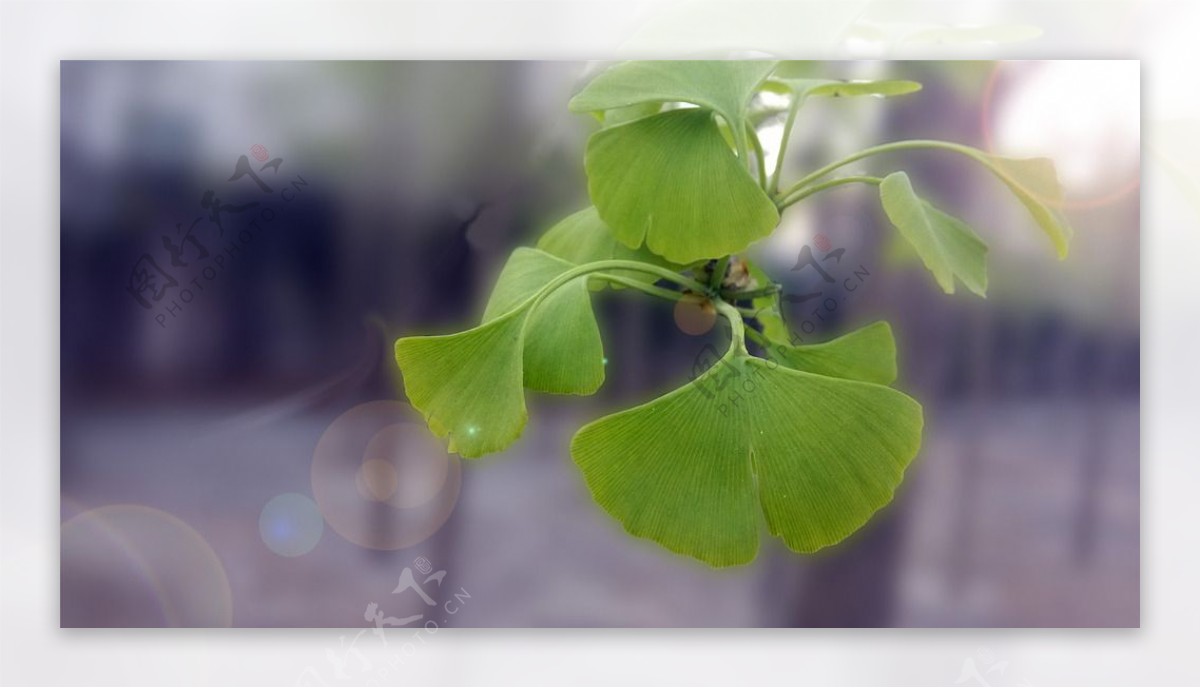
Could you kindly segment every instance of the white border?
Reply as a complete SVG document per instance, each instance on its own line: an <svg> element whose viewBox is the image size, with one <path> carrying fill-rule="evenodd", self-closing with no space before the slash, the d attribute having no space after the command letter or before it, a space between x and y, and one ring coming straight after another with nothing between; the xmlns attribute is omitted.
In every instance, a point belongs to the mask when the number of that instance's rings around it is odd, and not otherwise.
<svg viewBox="0 0 1200 688"><path fill-rule="evenodd" d="M761 50L801 57L1141 57L1144 83L1143 294L1143 628L1139 630L613 631L442 631L388 680L401 683L689 683L950 684L957 679L964 660L983 648L1010 665L1010 675L1038 684L1200 683L1195 647L1200 619L1200 509L1196 496L1200 467L1196 441L1200 364L1192 349L1200 333L1195 264L1200 254L1200 181L1186 192L1159 165L1161 155L1182 167L1187 179L1200 180L1200 149L1159 128L1166 119L1200 120L1195 90L1200 13L1184 2L880 2L848 0L791 3L494 1L344 2L5 2L0 8L0 407L0 515L3 519L0 575L0 680L6 683L294 683L303 667L322 660L324 649L337 643L337 631L61 631L57 628L58 302L58 60L64 59L161 58L410 58L601 59ZM911 46L858 44L835 27L881 17L897 36L905 24L1028 25L1042 28L1042 37L1024 43Z"/></svg>

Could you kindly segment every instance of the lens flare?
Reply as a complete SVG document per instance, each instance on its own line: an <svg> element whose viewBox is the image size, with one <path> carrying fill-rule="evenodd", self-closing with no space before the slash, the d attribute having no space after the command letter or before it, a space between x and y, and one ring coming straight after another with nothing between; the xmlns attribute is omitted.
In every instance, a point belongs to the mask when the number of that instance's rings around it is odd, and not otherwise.
<svg viewBox="0 0 1200 688"><path fill-rule="evenodd" d="M304 495L293 493L285 493L277 496L268 501L261 512L259 523L260 534L266 546L278 555L290 557L299 556L310 552L319 542L324 529L324 520L314 501Z"/></svg>
<svg viewBox="0 0 1200 688"><path fill-rule="evenodd" d="M63 627L222 627L232 626L232 595L222 563L204 538L182 520L165 512L140 505L109 505L86 511L66 521L61 528L61 571L60 622Z"/></svg>
<svg viewBox="0 0 1200 688"><path fill-rule="evenodd" d="M1048 156L1054 161L1066 194L1065 200L1041 199L1048 204L1064 208L1090 208L1109 204L1137 189L1140 183L1140 73L1137 61L1118 60L1100 61L1009 62L997 64L988 81L982 97L981 124L986 149L992 153L1017 157Z"/></svg>
<svg viewBox="0 0 1200 688"><path fill-rule="evenodd" d="M711 330L715 324L717 317L715 308L708 299L701 297L694 297L688 296L677 301L674 308L674 319L679 329L685 333L694 336L699 336L705 334Z"/></svg>
<svg viewBox="0 0 1200 688"><path fill-rule="evenodd" d="M386 550L398 549L418 544L432 535L445 523L457 502L461 481L461 463L458 457L448 453L409 406L396 401L376 401L357 406L337 418L322 435L314 452L312 467L313 494L322 515L332 529L347 540L366 548Z"/></svg>

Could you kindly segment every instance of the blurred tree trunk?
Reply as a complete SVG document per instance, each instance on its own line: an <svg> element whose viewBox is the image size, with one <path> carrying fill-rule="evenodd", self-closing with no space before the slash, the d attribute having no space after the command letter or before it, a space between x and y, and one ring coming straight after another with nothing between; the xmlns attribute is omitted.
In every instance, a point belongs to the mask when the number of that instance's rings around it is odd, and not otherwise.
<svg viewBox="0 0 1200 688"><path fill-rule="evenodd" d="M883 627L897 624L898 604L896 593L900 574L903 538L916 471L910 471L894 502L876 514L865 528L848 540L810 559L799 584L800 594L786 625L804 627ZM896 77L913 78L927 82L919 103L898 101L888 111L877 132L864 132L864 139L882 134L882 141L903 138L938 138L973 143L978 136L975 94L964 95L948 86L942 73L923 80L921 71L935 68L914 64ZM918 267L919 274L889 273L899 284L875 284L849 304L850 319L854 313L882 312L886 314L903 313L907 323L944 319L949 316L931 314L954 306L941 299L931 304L935 292L918 282L927 276ZM946 346L938 346L935 337L925 330L921 337L921 346L914 351L905 351L903 333L897 332L901 354L901 388L919 398L929 411L946 391L933 381L945 378ZM849 196L840 212L835 205L837 198L821 198L819 230L846 216L871 228L852 262L867 264L872 271L881 266L885 232L893 231L870 198ZM902 168L946 198L962 197L970 191L965 178L956 172L958 161L918 154L872 162L879 174Z"/></svg>

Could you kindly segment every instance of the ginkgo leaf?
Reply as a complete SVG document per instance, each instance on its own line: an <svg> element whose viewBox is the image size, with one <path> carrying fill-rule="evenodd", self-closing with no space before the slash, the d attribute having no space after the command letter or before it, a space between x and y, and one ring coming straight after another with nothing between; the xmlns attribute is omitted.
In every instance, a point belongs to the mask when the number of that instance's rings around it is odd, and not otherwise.
<svg viewBox="0 0 1200 688"><path fill-rule="evenodd" d="M530 389L555 394L589 395L595 393L605 381L605 371L603 347L598 325L591 307L587 278L581 277L570 281L551 293L531 314L524 341L524 386Z"/></svg>
<svg viewBox="0 0 1200 688"><path fill-rule="evenodd" d="M987 286L986 265L987 246L970 227L960 220L938 210L926 201L917 196L906 173L897 171L887 176L880 185L880 195L886 215L904 237L911 243L926 266L934 275L938 283L947 294L955 292L955 276L973 292L981 296L985 295Z"/></svg>
<svg viewBox="0 0 1200 688"><path fill-rule="evenodd" d="M1066 258L1073 231L1063 215L1053 207L1063 201L1063 190L1059 182L1053 162L1047 158L1016 159L977 152L977 158L991 170L1012 191L1031 214L1039 226L1051 238L1060 259Z"/></svg>
<svg viewBox="0 0 1200 688"><path fill-rule="evenodd" d="M605 111L643 103L685 102L695 104L716 111L737 131L744 125L743 114L755 90L774 68L775 63L767 61L632 61L614 65L600 74L569 102L571 112Z"/></svg>
<svg viewBox="0 0 1200 688"><path fill-rule="evenodd" d="M771 232L780 220L776 206L752 178L722 138L710 112L698 109L673 110L596 132L589 140L585 160L590 195L601 217L623 244L635 248L645 243L651 251L676 263L684 264L737 252Z"/></svg>
<svg viewBox="0 0 1200 688"><path fill-rule="evenodd" d="M525 247L519 247L512 252L502 269L491 292L480 322L486 323L522 305L555 278L574 267L574 263L555 256L543 250Z"/></svg>
<svg viewBox="0 0 1200 688"><path fill-rule="evenodd" d="M719 567L748 563L758 551L759 506L772 534L779 535L794 552L812 552L840 541L855 531L891 499L905 469L919 450L922 421L921 408L913 399L884 386L800 372L732 351L695 381L646 404L598 420L579 430L570 447L595 500L633 535L648 538L674 551Z"/></svg>
<svg viewBox="0 0 1200 688"><path fill-rule="evenodd" d="M773 360L794 369L827 376L857 380L884 385L888 385L895 381L897 374L895 341L889 323L878 321L824 343L794 345L786 343L776 343L767 350Z"/></svg>
<svg viewBox="0 0 1200 688"><path fill-rule="evenodd" d="M599 112L601 124L606 127L614 126L658 113L662 107L662 103L646 102Z"/></svg>
<svg viewBox="0 0 1200 688"><path fill-rule="evenodd" d="M470 330L452 335L406 337L395 342L395 355L410 403L423 414L432 432L449 440L449 450L469 459L502 450L518 438L527 420L523 387L555 393L588 394L599 388L604 376L602 347L584 276L569 280L535 303L538 292L573 265L535 249L518 249L505 265L484 315L484 323Z"/></svg>
<svg viewBox="0 0 1200 688"><path fill-rule="evenodd" d="M910 94L920 91L922 86L918 81L900 80L847 81L811 78L781 78L768 81L771 90L789 92L796 97L807 97L812 96L835 97L877 96L887 97Z"/></svg>
<svg viewBox="0 0 1200 688"><path fill-rule="evenodd" d="M780 306L779 292L758 297L752 300L753 316L761 326L763 335L774 342L784 343L788 342L790 337L788 328ZM767 273L753 261L747 261L748 270L755 283L755 288L765 288L774 282Z"/></svg>
<svg viewBox="0 0 1200 688"><path fill-rule="evenodd" d="M539 249L574 264L614 259L637 261L677 270L683 269L644 247L631 248L618 241L611 229L601 220L594 206L585 209L568 216L545 232L536 244ZM657 277L648 273L634 270L612 270L611 274L650 283L657 281Z"/></svg>
<svg viewBox="0 0 1200 688"><path fill-rule="evenodd" d="M405 391L411 404L422 413L435 436L449 438L449 450L469 459L504 449L519 437L527 419L522 382L522 333L528 308L518 308L467 332L442 336L424 336L401 338L395 343L395 356L403 377Z"/></svg>
<svg viewBox="0 0 1200 688"><path fill-rule="evenodd" d="M523 352L523 384L529 389L558 394L592 394L602 385L604 378L603 349L600 333L591 306L586 276L580 276L559 287L540 302L530 316L525 330ZM483 322L488 322L525 303L556 277L573 268L574 264L540 250L521 247L515 250L501 272L484 313Z"/></svg>

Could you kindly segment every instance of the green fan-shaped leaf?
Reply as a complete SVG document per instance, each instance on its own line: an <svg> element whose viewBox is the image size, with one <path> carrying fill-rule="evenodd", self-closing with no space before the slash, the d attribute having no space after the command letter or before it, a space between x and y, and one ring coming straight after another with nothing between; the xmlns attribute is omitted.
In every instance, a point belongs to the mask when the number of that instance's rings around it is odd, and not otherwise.
<svg viewBox="0 0 1200 688"><path fill-rule="evenodd" d="M561 286L543 300L531 314L525 332L523 352L523 379L525 388L557 394L592 394L600 387L604 379L603 350L599 329L592 311L586 277L578 277ZM519 247L513 252L497 280L482 319L486 323L525 303L551 281L576 265L540 250Z"/></svg>
<svg viewBox="0 0 1200 688"><path fill-rule="evenodd" d="M888 385L895 381L897 374L895 341L889 324L883 321L878 321L824 343L808 345L793 345L779 342L767 350L772 359L794 369L826 376L864 381L884 385Z"/></svg>
<svg viewBox="0 0 1200 688"><path fill-rule="evenodd" d="M798 97L818 96L833 97L878 96L887 97L904 95L920 91L922 86L919 82L903 80L846 81L811 78L783 78L767 82L772 90L786 92Z"/></svg>
<svg viewBox="0 0 1200 688"><path fill-rule="evenodd" d="M718 364L687 385L646 404L598 420L579 430L572 443L572 453L596 501L631 533L718 567L748 563L758 548L758 503L772 534L780 536L793 551L810 552L837 543L863 525L875 511L887 504L919 447L922 422L920 405L888 387L791 370L732 350Z"/></svg>
<svg viewBox="0 0 1200 688"><path fill-rule="evenodd" d="M468 459L504 449L519 437L527 418L523 387L552 393L589 394L599 388L604 378L602 343L590 303L585 276L567 281L535 304L535 294L574 265L541 251L524 248L516 250L502 271L479 327L452 335L407 337L396 341L395 354L410 403L422 413L434 434L449 439L449 449Z"/></svg>
<svg viewBox="0 0 1200 688"><path fill-rule="evenodd" d="M766 235L778 224L779 214L773 202L753 180L725 142L708 110L687 109L666 112L596 132L589 141L585 158L590 195L601 217L622 243L635 248L645 243L651 251L673 262L684 264L737 252Z"/></svg>
<svg viewBox="0 0 1200 688"><path fill-rule="evenodd" d="M661 111L662 103L648 102L612 109L598 113L601 123L605 127L614 126L655 114Z"/></svg>
<svg viewBox="0 0 1200 688"><path fill-rule="evenodd" d="M405 390L411 404L422 413L433 434L449 439L449 450L469 459L502 450L518 438L527 420L522 384L522 335L527 309L521 307L471 330L453 335L408 337L397 340L395 347L396 360L402 373Z"/></svg>
<svg viewBox="0 0 1200 688"><path fill-rule="evenodd" d="M775 63L766 61L632 61L614 65L600 74L569 102L569 109L574 112L605 111L645 103L682 102L695 104L716 111L737 131L744 125L743 113L756 89L774 68Z"/></svg>
<svg viewBox="0 0 1200 688"><path fill-rule="evenodd" d="M942 289L947 293L955 292L955 276L973 292L981 296L985 295L987 286L986 265L987 246L970 227L960 220L938 210L926 201L917 196L906 173L896 172L887 176L879 186L884 210L890 220L917 251L925 265L934 275Z"/></svg>
<svg viewBox="0 0 1200 688"><path fill-rule="evenodd" d="M542 250L525 247L519 247L513 251L500 273L490 295L481 320L483 324L491 321L525 303L552 280L575 266L573 262L562 259Z"/></svg>
<svg viewBox="0 0 1200 688"><path fill-rule="evenodd" d="M762 328L763 335L774 342L785 343L789 341L790 337L789 331L780 306L779 293L757 297L751 301L754 312L754 319L758 321ZM747 261L749 273L754 280L756 288L764 288L773 283L771 277L755 263L751 261Z"/></svg>
<svg viewBox="0 0 1200 688"><path fill-rule="evenodd" d="M590 207L570 215L546 231L538 241L537 248L576 265L595 261L615 259L637 261L681 271L682 266L675 265L650 251L646 247L630 248L619 241L608 226L601 220L595 208ZM644 272L629 270L612 270L611 274L650 283L657 281L657 277Z"/></svg>
<svg viewBox="0 0 1200 688"><path fill-rule="evenodd" d="M1047 158L1019 159L990 155L979 152L977 156L1014 194L1032 215L1039 226L1051 238L1060 259L1066 258L1073 231L1063 215L1053 207L1063 201L1063 190L1059 182L1053 162Z"/></svg>
<svg viewBox="0 0 1200 688"><path fill-rule="evenodd" d="M527 388L548 393L586 395L595 393L603 383L605 376L603 346L598 326L591 306L587 278L581 277L568 282L548 296L531 315L525 337L524 356L524 384Z"/></svg>

